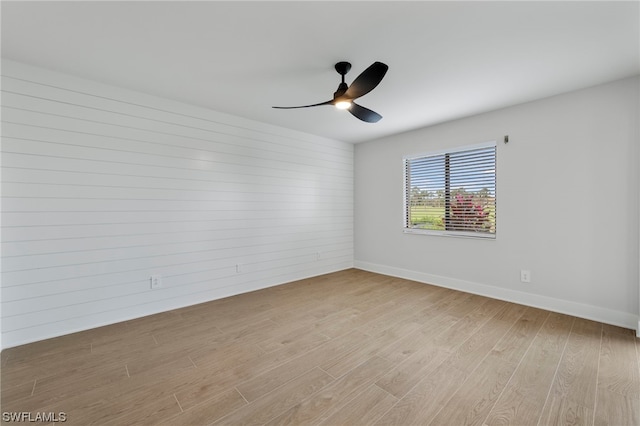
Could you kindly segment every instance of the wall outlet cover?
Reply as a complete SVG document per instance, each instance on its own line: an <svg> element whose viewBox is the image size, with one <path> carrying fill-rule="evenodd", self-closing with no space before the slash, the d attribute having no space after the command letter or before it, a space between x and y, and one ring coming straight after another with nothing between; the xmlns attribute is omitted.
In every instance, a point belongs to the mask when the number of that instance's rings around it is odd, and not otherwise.
<svg viewBox="0 0 640 426"><path fill-rule="evenodd" d="M162 276L158 274L154 274L156 275L151 275L150 281L150 285L151 289L155 289L162 288Z"/></svg>

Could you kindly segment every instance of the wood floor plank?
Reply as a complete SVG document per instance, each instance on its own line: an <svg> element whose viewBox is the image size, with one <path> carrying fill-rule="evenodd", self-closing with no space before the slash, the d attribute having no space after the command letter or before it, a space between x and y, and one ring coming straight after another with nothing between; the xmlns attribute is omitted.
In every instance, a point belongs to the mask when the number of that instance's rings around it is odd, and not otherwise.
<svg viewBox="0 0 640 426"><path fill-rule="evenodd" d="M181 320L181 315L178 311L172 310L125 321L125 325L127 326L127 330L135 333L146 334L150 334L156 331L170 327Z"/></svg>
<svg viewBox="0 0 640 426"><path fill-rule="evenodd" d="M221 335L203 335L200 344L195 347L191 346L191 353L195 356L199 353L207 353L209 345L220 346L231 344L244 343L255 344L270 337L274 333L278 331L278 325L272 321L267 319L241 326L236 328L232 326L230 331L225 332Z"/></svg>
<svg viewBox="0 0 640 426"><path fill-rule="evenodd" d="M256 345L266 353L273 352L282 348L287 345L294 344L294 343L299 344L302 340L311 344L315 343L320 344L329 340L329 337L319 333L315 333L308 329L297 329L292 331L264 341L259 343Z"/></svg>
<svg viewBox="0 0 640 426"><path fill-rule="evenodd" d="M637 354L633 345L636 338L630 333L620 333L618 328L604 325L602 333L602 343L600 351L600 361L598 375L598 386L608 390L625 396L634 397L640 399L640 381L638 368L636 368L637 362Z"/></svg>
<svg viewBox="0 0 640 426"><path fill-rule="evenodd" d="M136 424L144 422L151 424L158 422L162 419L176 414L181 411L177 402L168 390L153 387L149 389L140 389L136 392L126 392L122 394L113 393L102 399L90 398L82 398L83 403L79 403L79 398L72 398L75 407L72 411L68 409L68 402L62 401L44 410L50 412L68 412L66 424L75 425L104 424Z"/></svg>
<svg viewBox="0 0 640 426"><path fill-rule="evenodd" d="M206 322L181 321L172 327L154 331L151 334L153 339L159 345L169 345L173 346L178 344L185 348L195 346L214 337L223 335L222 331L213 324Z"/></svg>
<svg viewBox="0 0 640 426"><path fill-rule="evenodd" d="M478 329L499 310L505 306L505 302L486 298L482 298L475 302L471 302L476 308L456 322L449 333L443 333L437 336L432 344L445 348L456 348L466 340L474 332Z"/></svg>
<svg viewBox="0 0 640 426"><path fill-rule="evenodd" d="M44 355L39 356L34 352L27 354L22 353L20 359L16 357L11 357L8 362L8 366L3 367L2 372L2 382L4 387L11 387L29 381L54 375L59 373L76 369L79 363L85 363L87 358L91 356L91 343L80 345L72 344L66 351L62 348L57 348L53 351L46 350Z"/></svg>
<svg viewBox="0 0 640 426"><path fill-rule="evenodd" d="M128 376L125 366L121 364L104 364L98 368L94 365L89 368L82 368L77 371L71 372L64 372L58 375L51 376L38 380L36 385L33 390L33 394L30 402L40 405L49 404L57 400L83 394L92 390L96 389L126 380ZM162 366L167 369L167 364Z"/></svg>
<svg viewBox="0 0 640 426"><path fill-rule="evenodd" d="M283 364L299 357L314 353L316 348L304 348L289 345L280 350L262 355L241 360L236 357L218 357L216 362L212 361L208 364L197 369L193 377L186 377L184 381L178 381L174 384L177 397L184 409L203 401L233 385L241 386L242 382L261 375ZM338 351L345 343L341 341L331 342L327 346L321 345L317 348L320 355L332 348ZM281 379L263 381L265 377L260 377L261 391L265 391L275 384L282 384ZM316 364L310 363L308 369L312 368ZM302 368L308 368L305 364Z"/></svg>
<svg viewBox="0 0 640 426"><path fill-rule="evenodd" d="M602 324L582 319L576 319L570 334L553 382L547 402L543 410L540 421L547 423L549 419L556 418L574 421L593 423L593 411L595 407L596 391L598 367L602 329Z"/></svg>
<svg viewBox="0 0 640 426"><path fill-rule="evenodd" d="M115 360L119 360L125 362L129 359L147 351L157 345L151 333L143 332L145 333L129 333L125 334L115 342L109 341L92 344L91 353L97 355L101 355Z"/></svg>
<svg viewBox="0 0 640 426"><path fill-rule="evenodd" d="M292 325L297 329L307 329L311 326L319 328L324 324L345 319L362 312L350 306L344 306L344 300L341 301L332 302L328 305L323 304L310 306L305 309L287 310L283 309L275 315L270 316L270 320L280 325Z"/></svg>
<svg viewBox="0 0 640 426"><path fill-rule="evenodd" d="M542 326L548 319L550 312L534 308L528 308L521 318L518 319L512 329L496 344L492 350L494 354L505 362L515 363L519 363L529 347L530 342L534 339Z"/></svg>
<svg viewBox="0 0 640 426"><path fill-rule="evenodd" d="M358 425L362 424L479 425L484 423L622 425L640 424L640 341L632 330L525 307L472 294L355 269L328 274L4 350L0 356L0 380L2 412L66 412L69 425L133 425L156 424L175 425L234 424Z"/></svg>
<svg viewBox="0 0 640 426"><path fill-rule="evenodd" d="M525 306L513 304L498 304L496 309L488 311L487 319L478 321L479 328L453 352L451 357L447 360L447 364L454 365L468 372L472 372L485 357L494 346L512 327L515 322L523 315L526 310ZM491 312L497 312L492 317Z"/></svg>
<svg viewBox="0 0 640 426"><path fill-rule="evenodd" d="M187 374L172 379L170 384L173 388L175 394L183 409L187 409L208 399L253 376L257 371L261 371L273 361L273 355L261 356L251 355L243 358L237 357L221 357L213 359L209 362L196 367Z"/></svg>
<svg viewBox="0 0 640 426"><path fill-rule="evenodd" d="M482 425L484 421L508 382L516 368L516 364L503 361L494 354L490 354L471 375L466 376L466 381L457 384L459 389L454 390L450 398L442 403L441 407L431 419L428 424L433 425Z"/></svg>
<svg viewBox="0 0 640 426"><path fill-rule="evenodd" d="M613 424L640 424L640 372L638 368L638 354L634 347L637 339L630 331L607 325L603 325L602 332L602 343L600 352L594 425Z"/></svg>
<svg viewBox="0 0 640 426"><path fill-rule="evenodd" d="M377 385L398 398L402 398L420 382L431 375L435 369L440 369L441 363L451 356L456 357L456 350L479 329L500 310L505 308L506 304L500 301L485 299L484 303L457 321L449 328L439 333L430 343L402 362L394 369L378 381ZM427 389L431 389L431 385L425 383L425 388L417 392L411 399L418 400ZM412 415L420 415L416 412L411 414L406 409L402 416L406 418ZM392 411L388 416L392 417L395 415ZM457 374L459 368L455 368Z"/></svg>
<svg viewBox="0 0 640 426"><path fill-rule="evenodd" d="M234 344L232 342L219 345L213 345L188 353L188 356L196 366L205 369L211 370L220 368L219 365L233 359L235 364L248 362L262 357L265 353L260 348L252 344L241 342Z"/></svg>
<svg viewBox="0 0 640 426"><path fill-rule="evenodd" d="M381 349L377 355L396 362L400 362L404 360L431 343L436 336L453 325L465 314L474 309L472 303L467 303L471 294L465 297L463 293L455 292L451 292L450 297L440 301L429 310L423 313L424 319L418 323L422 324L422 328L404 337L393 344ZM467 310L463 310L459 309L462 304L467 304Z"/></svg>
<svg viewBox="0 0 640 426"><path fill-rule="evenodd" d="M336 378L340 377L370 358L378 352L380 347L385 347L393 344L403 337L420 328L420 325L412 322L403 322L383 331L377 336L373 336L365 343L356 347L351 348L349 351L329 357L326 361L321 363L320 367Z"/></svg>
<svg viewBox="0 0 640 426"><path fill-rule="evenodd" d="M50 360L63 359L69 356L74 356L79 353L90 353L91 347L90 332L80 332L40 341L19 346L5 349L2 352L6 367L11 367L17 364L21 364L28 363L32 365L38 365L49 362ZM124 327L124 324L117 327Z"/></svg>
<svg viewBox="0 0 640 426"><path fill-rule="evenodd" d="M380 335L390 328L395 326L400 323L416 322L412 320L418 317L417 312L424 308L425 304L429 306L433 303L427 298L434 293L430 292L421 296L415 294L411 292L405 297L397 297L392 300L394 306L389 308L387 312L379 316L375 319L359 327L361 331L372 336L376 335Z"/></svg>
<svg viewBox="0 0 640 426"><path fill-rule="evenodd" d="M597 404L594 416L594 426L629 425L640 425L640 399L620 394L602 387L598 387L597 394Z"/></svg>
<svg viewBox="0 0 640 426"><path fill-rule="evenodd" d="M238 384L237 388L247 401L252 401L276 388L313 367L318 366L325 360L349 351L352 347L358 347L364 344L372 338L365 335L358 331L354 331L345 335L332 340L314 349L291 360L281 364L261 374L254 375L251 379Z"/></svg>
<svg viewBox="0 0 640 426"><path fill-rule="evenodd" d="M388 310L393 308L393 303L387 301L374 307L365 310L361 310L360 313L355 314L344 320L327 323L322 326L318 331L332 338L342 335L352 330L352 329L360 327L376 319L381 315L385 314Z"/></svg>
<svg viewBox="0 0 640 426"><path fill-rule="evenodd" d="M97 424L105 423L113 418L121 418L123 423L125 418L132 416L138 419L145 415L154 418L158 421L165 416L177 414L180 408L173 394L176 383L171 380L178 377L181 382L184 376L196 370L193 366L180 361L183 367L175 368L171 365L166 365L165 368L150 370L132 377L125 378L64 399L57 399L51 403L43 406L43 410L49 412L67 412L70 424L90 424L95 420ZM51 394L40 395L36 393L32 398L44 397Z"/></svg>
<svg viewBox="0 0 640 426"><path fill-rule="evenodd" d="M546 419L543 423L542 419L539 424L552 425L579 425L590 426L594 424L594 417L593 419L594 410L580 405L570 398L554 396L548 400L549 409L548 407L548 416L543 412L542 418Z"/></svg>
<svg viewBox="0 0 640 426"><path fill-rule="evenodd" d="M420 380L418 380L416 385L399 400L376 424L383 425L428 424L429 420L437 413L437 407L441 405L448 400L458 387L467 378L467 373L453 366L446 368L436 368ZM421 414L424 410L427 414L427 418L423 419Z"/></svg>
<svg viewBox="0 0 640 426"><path fill-rule="evenodd" d="M485 421L487 425L500 424L537 425L559 362L561 358L574 318L565 315L552 313L548 318L529 348L508 384L503 391L491 412Z"/></svg>
<svg viewBox="0 0 640 426"><path fill-rule="evenodd" d="M7 386L3 387L0 393L0 406L6 411L22 411L22 407L24 407L24 403L22 401L29 399L32 395L38 380L34 379L35 380L28 381L9 387ZM36 408L41 405L36 405L33 406Z"/></svg>
<svg viewBox="0 0 640 426"><path fill-rule="evenodd" d="M335 412L320 424L324 426L347 425L358 425L363 426L368 425L372 425L387 411L397 402L397 398L385 391L375 385L371 385L365 390Z"/></svg>
<svg viewBox="0 0 640 426"><path fill-rule="evenodd" d="M209 399L175 415L164 418L157 424L169 426L182 426L207 425L212 423L229 414L247 404L244 398L238 392L234 387L226 391L222 392Z"/></svg>
<svg viewBox="0 0 640 426"><path fill-rule="evenodd" d="M407 376L404 381L405 385L413 386L409 389L401 387L399 393L394 395L402 398L381 420L381 424L413 423L420 422L428 423L436 416L441 409L454 395L502 336L506 334L516 320L521 317L526 309L519 305L500 303L491 300L459 321L462 327L458 328L452 327L459 331L466 330L467 339L457 345L436 368L426 374L422 372L413 376L409 376L408 372L414 369L405 370ZM466 320L474 317L477 323L475 328L471 328ZM439 341L451 341L444 334ZM387 383L380 381L379 386ZM436 342L435 348L439 348ZM397 392L395 387L392 391Z"/></svg>
<svg viewBox="0 0 640 426"><path fill-rule="evenodd" d="M263 424L284 412L310 395L325 387L334 380L333 378L323 371L316 367L304 374L286 383L280 387L248 404L243 406L232 413L214 422L214 424L219 425L258 424Z"/></svg>
<svg viewBox="0 0 640 426"><path fill-rule="evenodd" d="M426 346L411 357L376 381L376 385L398 398L402 398L408 393L420 382L439 369L442 364L451 354L446 350L432 346Z"/></svg>
<svg viewBox="0 0 640 426"><path fill-rule="evenodd" d="M434 425L482 425L517 367L519 362L548 316L548 312L532 308L528 308L509 330L495 345L487 356L472 373L469 377L442 408L430 423Z"/></svg>
<svg viewBox="0 0 640 426"><path fill-rule="evenodd" d="M151 398L142 400L139 403L132 406L130 400L118 400L107 407L105 418L101 419L92 412L87 418L78 417L77 413L74 415L73 424L88 424L98 418L97 424L103 424L108 426L135 425L147 425L152 426L157 424L167 418L172 416L181 411L177 401L171 395L160 399L155 399ZM121 404L123 408L120 408Z"/></svg>
<svg viewBox="0 0 640 426"><path fill-rule="evenodd" d="M331 384L297 404L289 410L267 423L272 426L285 424L296 425L315 423L320 422L331 416L345 404L354 398L363 390L373 383L378 377L392 367L390 362L378 357L373 357Z"/></svg>

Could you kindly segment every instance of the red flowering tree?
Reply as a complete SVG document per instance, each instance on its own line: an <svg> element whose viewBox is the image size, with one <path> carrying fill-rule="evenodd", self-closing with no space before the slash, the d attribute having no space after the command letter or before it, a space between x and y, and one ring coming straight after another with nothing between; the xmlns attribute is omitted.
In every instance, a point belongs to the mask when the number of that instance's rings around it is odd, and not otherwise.
<svg viewBox="0 0 640 426"><path fill-rule="evenodd" d="M450 205L447 229L460 231L481 232L486 232L490 230L491 224L489 214L481 202L476 201L472 194L457 193L452 197Z"/></svg>

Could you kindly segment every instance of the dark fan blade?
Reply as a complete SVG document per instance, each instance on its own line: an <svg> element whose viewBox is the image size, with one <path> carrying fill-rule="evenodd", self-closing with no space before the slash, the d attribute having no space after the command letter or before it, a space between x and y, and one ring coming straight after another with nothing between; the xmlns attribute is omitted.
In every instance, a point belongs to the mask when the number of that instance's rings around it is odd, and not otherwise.
<svg viewBox="0 0 640 426"><path fill-rule="evenodd" d="M383 117L375 112L352 102L351 106L348 110L352 115L361 120L366 122L373 123L377 122Z"/></svg>
<svg viewBox="0 0 640 426"><path fill-rule="evenodd" d="M344 95L351 99L355 99L368 93L378 85L387 72L388 68L386 64L379 62L375 62L361 73L352 83Z"/></svg>
<svg viewBox="0 0 640 426"><path fill-rule="evenodd" d="M328 101L320 103L309 105L300 106L284 107L274 106L271 108L284 109L288 109L305 108L319 106L324 105L328 105L333 104L334 101L332 100L330 101Z"/></svg>

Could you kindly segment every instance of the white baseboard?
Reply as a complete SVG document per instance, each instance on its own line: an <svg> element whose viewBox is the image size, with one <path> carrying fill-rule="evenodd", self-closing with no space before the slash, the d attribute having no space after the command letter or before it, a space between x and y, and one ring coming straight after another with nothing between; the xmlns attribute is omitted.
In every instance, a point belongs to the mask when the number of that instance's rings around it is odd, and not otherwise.
<svg viewBox="0 0 640 426"><path fill-rule="evenodd" d="M630 329L636 329L636 335L640 338L640 320L637 315L612 310L600 307L518 291L462 280L384 265L354 260L354 268L433 285L457 290L533 307L570 315Z"/></svg>

